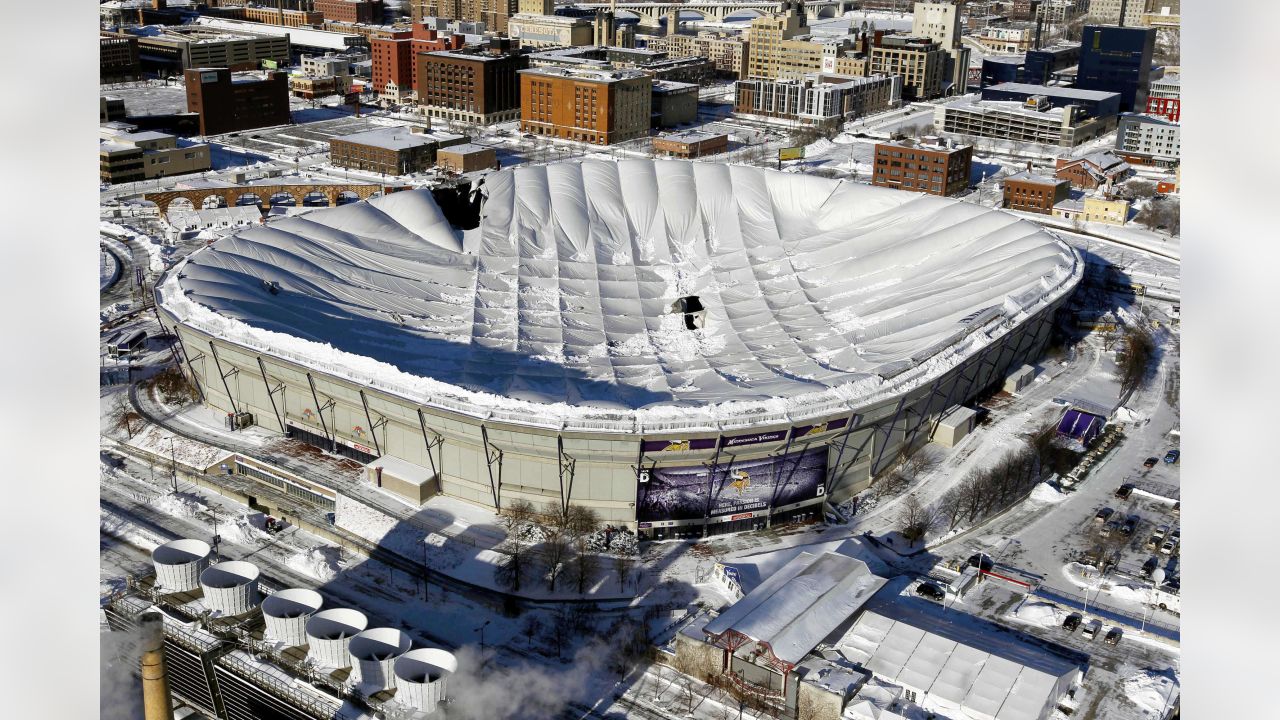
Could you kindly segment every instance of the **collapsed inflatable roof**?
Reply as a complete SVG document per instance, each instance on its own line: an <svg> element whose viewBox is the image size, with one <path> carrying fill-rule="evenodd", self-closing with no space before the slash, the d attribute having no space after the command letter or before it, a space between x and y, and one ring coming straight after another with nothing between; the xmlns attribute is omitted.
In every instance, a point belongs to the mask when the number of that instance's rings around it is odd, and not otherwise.
<svg viewBox="0 0 1280 720"><path fill-rule="evenodd" d="M427 190L406 191L253 227L192 255L179 272L177 298L164 304L185 320L202 318L220 334L358 369L364 374L431 379L428 390L502 407L596 408L628 413L649 408L702 408L779 400L851 400L948 349L961 348L975 328L1018 315L1071 290L1080 274L1079 258L1069 247L1030 221L957 200L751 167L677 161L626 160L517 167L488 175L480 226L464 231L451 227Z"/></svg>

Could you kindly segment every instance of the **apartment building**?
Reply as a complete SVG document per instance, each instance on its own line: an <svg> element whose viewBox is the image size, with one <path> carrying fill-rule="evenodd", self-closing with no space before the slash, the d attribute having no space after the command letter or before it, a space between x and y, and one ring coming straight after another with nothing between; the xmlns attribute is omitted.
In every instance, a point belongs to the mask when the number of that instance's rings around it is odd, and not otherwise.
<svg viewBox="0 0 1280 720"><path fill-rule="evenodd" d="M924 100L942 96L944 72L949 56L939 43L927 37L883 34L877 31L870 49L870 73L874 75L896 75L902 78L903 97L907 100Z"/></svg>
<svg viewBox="0 0 1280 720"><path fill-rule="evenodd" d="M875 149L872 185L913 191L942 196L953 196L969 188L972 159L972 147L967 145L955 145L902 142L898 143L878 143Z"/></svg>
<svg viewBox="0 0 1280 720"><path fill-rule="evenodd" d="M307 10L243 5L236 7L207 7L203 14L211 16L277 26L298 28L319 26L325 20L321 12Z"/></svg>
<svg viewBox="0 0 1280 720"><path fill-rule="evenodd" d="M751 79L738 81L735 85L735 113L801 121L807 124L824 126L898 106L901 98L901 80L891 76L849 77L821 74L816 74L800 80L792 79L767 80Z"/></svg>
<svg viewBox="0 0 1280 720"><path fill-rule="evenodd" d="M1130 162L1161 167L1172 167L1180 162L1180 125L1161 117L1135 114L1125 114L1120 117L1115 145L1116 152Z"/></svg>
<svg viewBox="0 0 1280 720"><path fill-rule="evenodd" d="M1116 116L1088 118L1080 108L1071 105L1055 108L1036 97L1024 102L959 100L935 108L934 125L945 133L1071 148L1103 135L1116 127Z"/></svg>
<svg viewBox="0 0 1280 720"><path fill-rule="evenodd" d="M409 0L410 17L415 24L429 17L457 20L465 20L485 23L488 29L506 35L510 18L519 12L519 0Z"/></svg>
<svg viewBox="0 0 1280 720"><path fill-rule="evenodd" d="M1162 78L1150 82L1145 110L1147 114L1160 116L1172 122L1180 122L1180 75L1176 73L1166 73Z"/></svg>
<svg viewBox="0 0 1280 720"><path fill-rule="evenodd" d="M113 123L100 129L100 180L112 184L205 171L211 168L211 153L207 144L193 143L168 134L151 131L137 132L136 127L120 123Z"/></svg>
<svg viewBox="0 0 1280 720"><path fill-rule="evenodd" d="M1028 23L1020 23L997 26L989 26L971 36L972 40L990 52L999 53L1022 53L1032 48L1035 35L1035 26Z"/></svg>
<svg viewBox="0 0 1280 720"><path fill-rule="evenodd" d="M470 47L460 49L419 54L416 59L418 67L417 97L420 110L429 117L485 125L516 120L521 116L519 71L528 67L528 56L512 49L509 43L496 42L488 48Z"/></svg>
<svg viewBox="0 0 1280 720"><path fill-rule="evenodd" d="M198 114L200 134L204 136L291 123L289 107L289 87L286 73L275 71L263 73L233 73L227 68L192 68L185 71L187 111Z"/></svg>
<svg viewBox="0 0 1280 720"><path fill-rule="evenodd" d="M537 68L520 70L521 132L605 145L621 142L648 135L650 123L652 80L641 71L556 68Z"/></svg>
<svg viewBox="0 0 1280 720"><path fill-rule="evenodd" d="M753 18L747 34L747 64L745 77L772 80L784 77L780 67L785 49L804 56L813 47L818 53L817 63L809 72L815 71L821 64L821 46L797 37L808 32L807 21L801 4L795 0L784 0L782 14ZM792 57L789 64L795 66L797 58Z"/></svg>
<svg viewBox="0 0 1280 720"><path fill-rule="evenodd" d="M699 56L711 60L718 75L742 79L745 75L748 41L739 35L718 31L708 31L704 30L695 35L675 34L649 39L646 46L648 49L667 53L672 58ZM840 73L844 74L864 74L862 73Z"/></svg>
<svg viewBox="0 0 1280 720"><path fill-rule="evenodd" d="M928 37L938 42L948 55L947 65L944 69L944 77L951 83L953 94L961 95L968 91L967 72L970 60L970 50L962 44L960 31L961 5L949 0L940 0L932 2L915 2L913 10L913 20L911 35Z"/></svg>
<svg viewBox="0 0 1280 720"><path fill-rule="evenodd" d="M1028 171L1023 171L1007 177L1003 183L1003 197L1002 208L1051 215L1056 204L1069 198L1071 185L1068 181L1036 175Z"/></svg>

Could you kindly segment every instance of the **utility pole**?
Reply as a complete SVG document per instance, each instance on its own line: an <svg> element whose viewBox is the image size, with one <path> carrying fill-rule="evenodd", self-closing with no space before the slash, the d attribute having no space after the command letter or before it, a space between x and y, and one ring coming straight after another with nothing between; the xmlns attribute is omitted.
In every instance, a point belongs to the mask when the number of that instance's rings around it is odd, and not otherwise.
<svg viewBox="0 0 1280 720"><path fill-rule="evenodd" d="M169 442L171 454L171 465L172 485L174 493L176 493L178 489L177 481L176 454L172 437L170 437Z"/></svg>

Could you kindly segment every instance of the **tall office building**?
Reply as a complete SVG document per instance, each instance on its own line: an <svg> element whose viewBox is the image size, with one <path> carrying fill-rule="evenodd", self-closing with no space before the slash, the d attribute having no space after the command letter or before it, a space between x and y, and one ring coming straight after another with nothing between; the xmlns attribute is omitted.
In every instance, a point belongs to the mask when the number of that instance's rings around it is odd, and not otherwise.
<svg viewBox="0 0 1280 720"><path fill-rule="evenodd" d="M784 43L808 31L803 2L799 0L785 0L782 14L756 18L752 20L748 34L747 67L745 76L772 80L779 77L779 63Z"/></svg>
<svg viewBox="0 0 1280 720"><path fill-rule="evenodd" d="M970 50L961 43L960 20L960 8L955 4L947 0L938 0L929 2L916 2L914 6L912 30L911 34L915 36L926 36L938 42L948 55L948 60L943 74L951 84L955 95L964 94L967 90L967 73L970 57Z"/></svg>
<svg viewBox="0 0 1280 720"><path fill-rule="evenodd" d="M1127 112L1145 109L1156 36L1155 28L1139 28L1089 25L1083 28L1081 53L1075 87L1088 90L1099 90L1120 93L1120 111Z"/></svg>

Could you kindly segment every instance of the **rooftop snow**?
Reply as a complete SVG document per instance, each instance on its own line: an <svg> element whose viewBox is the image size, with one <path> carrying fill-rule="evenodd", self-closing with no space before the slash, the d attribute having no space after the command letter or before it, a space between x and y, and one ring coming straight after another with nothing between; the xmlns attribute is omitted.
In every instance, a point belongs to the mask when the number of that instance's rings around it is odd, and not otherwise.
<svg viewBox="0 0 1280 720"><path fill-rule="evenodd" d="M851 404L943 372L1008 329L1007 323L1072 290L1083 270L1076 252L1037 225L972 203L760 168L676 161L626 160L511 168L486 176L487 201L480 227L463 233L450 227L428 191L406 191L250 228L196 253L161 287L167 309L203 331L372 384L408 398L473 414L516 413L548 425L587 418L620 433L676 418L688 421L787 413L791 420L847 411ZM689 330L671 307L676 298L697 295L708 313L704 329ZM283 290L275 296L266 289L272 280Z"/></svg>
<svg viewBox="0 0 1280 720"><path fill-rule="evenodd" d="M1074 99L1102 101L1119 94L1114 92L1063 87L1059 86L1049 86L1019 83L1001 83L985 89L996 91L1026 93L1033 95L1041 95Z"/></svg>
<svg viewBox="0 0 1280 720"><path fill-rule="evenodd" d="M383 127L343 136L333 139L351 143L392 150L401 150L435 144L439 141L436 137L423 133L414 133L408 126L402 127Z"/></svg>
<svg viewBox="0 0 1280 720"><path fill-rule="evenodd" d="M806 552L801 554L751 592L706 625L703 631L709 635L719 635L732 630L769 647L775 657L791 664L799 663L816 645L852 616L887 580L872 573L863 561L830 551L816 556Z"/></svg>

